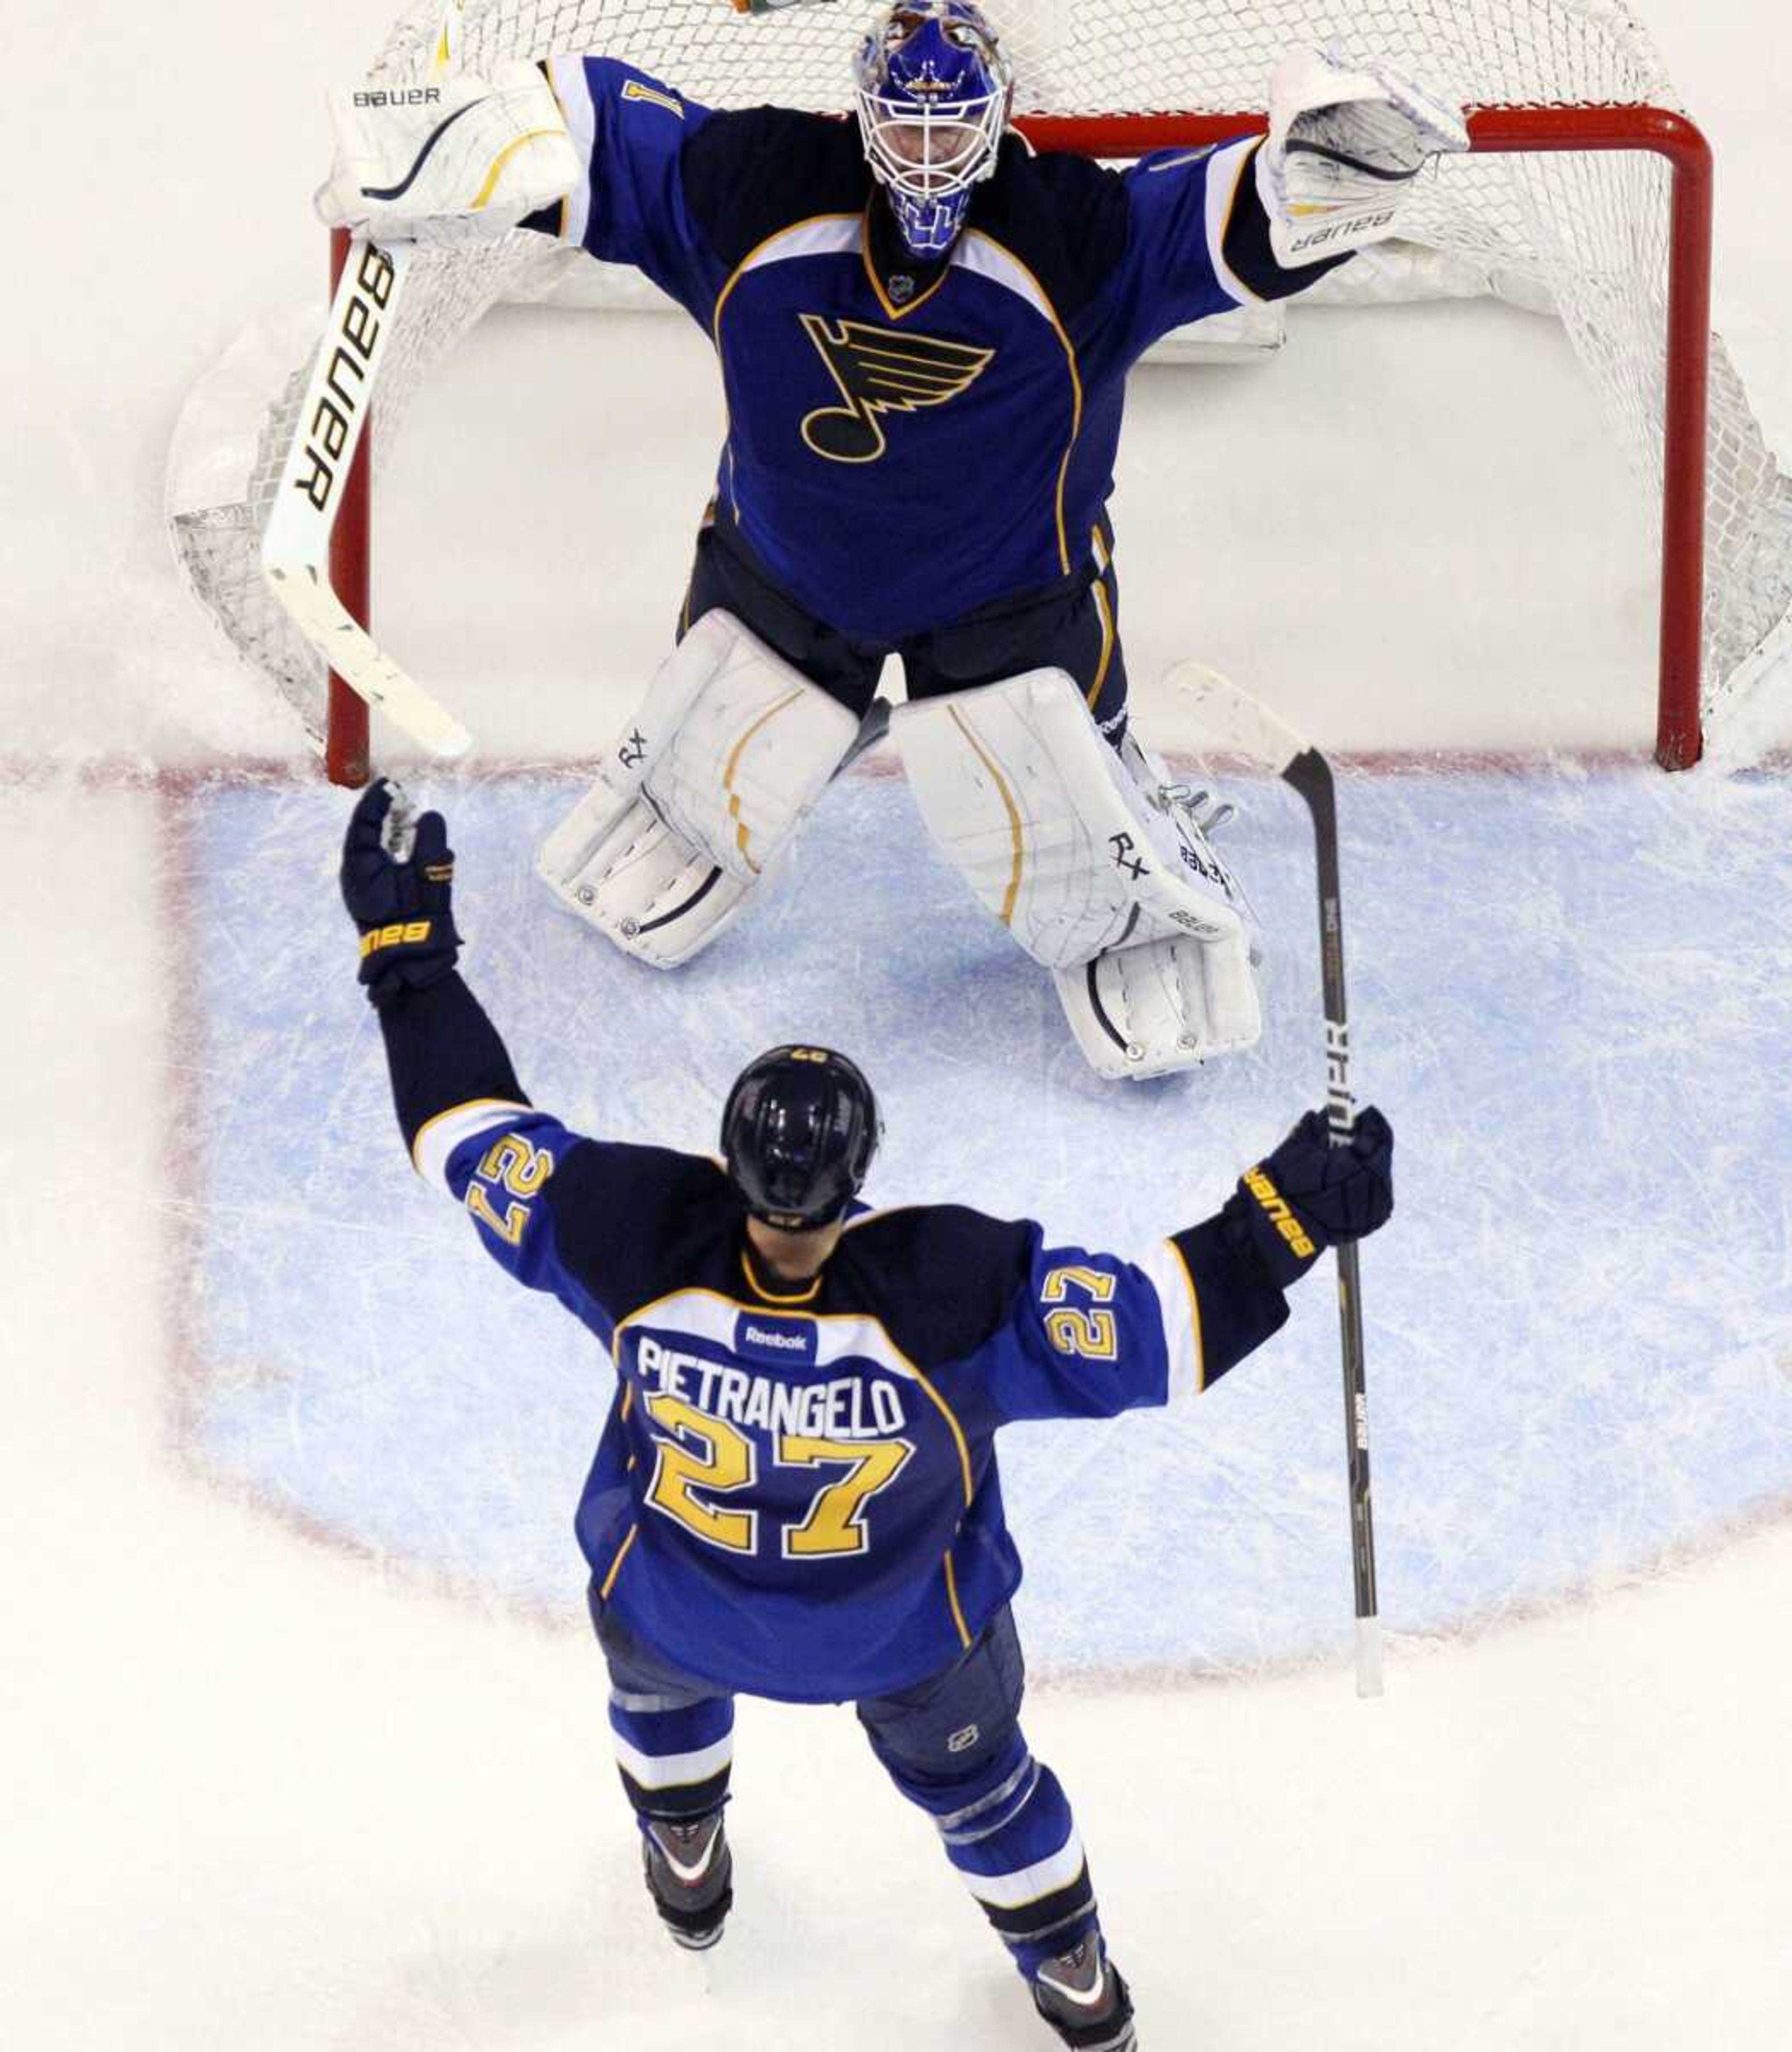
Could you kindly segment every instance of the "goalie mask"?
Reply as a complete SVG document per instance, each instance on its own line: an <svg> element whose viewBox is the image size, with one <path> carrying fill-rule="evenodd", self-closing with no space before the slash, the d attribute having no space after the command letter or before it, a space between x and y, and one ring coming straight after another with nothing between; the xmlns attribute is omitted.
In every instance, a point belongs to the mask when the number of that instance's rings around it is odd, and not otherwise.
<svg viewBox="0 0 1792 2052"><path fill-rule="evenodd" d="M856 106L865 153L874 175L885 188L905 243L918 257L937 256L949 249L962 226L972 186L992 174L1012 100L1012 72L988 22L972 0L901 0L866 37L855 61Z"/></svg>
<svg viewBox="0 0 1792 2052"><path fill-rule="evenodd" d="M874 1096L859 1069L847 1058L828 1049L787 1046L773 1049L751 1063L734 1083L724 1110L721 1138L728 1173L754 1217L784 1230L808 1230L841 1219L865 1176L880 1138L881 1126Z"/></svg>

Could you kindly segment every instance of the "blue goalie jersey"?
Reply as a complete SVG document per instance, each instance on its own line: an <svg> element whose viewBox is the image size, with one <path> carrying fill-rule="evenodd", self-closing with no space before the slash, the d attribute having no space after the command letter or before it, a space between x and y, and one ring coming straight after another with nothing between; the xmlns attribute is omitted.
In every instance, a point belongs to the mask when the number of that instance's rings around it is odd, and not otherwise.
<svg viewBox="0 0 1792 2052"><path fill-rule="evenodd" d="M851 120L773 108L715 112L612 59L567 57L545 66L589 173L567 200L524 224L603 259L639 267L704 328L719 356L729 415L716 491L727 515L779 584L812 614L847 636L885 644L1089 576L1112 480L1127 370L1152 343L1176 327L1238 305L1293 294L1335 266L1328 260L1289 272L1276 265L1250 169L1255 138L1211 149L1158 152L1122 174L1071 155L1037 156L1014 134L1003 140L994 174L975 189L965 229L945 257L921 261L906 251L874 183Z"/></svg>
<svg viewBox="0 0 1792 2052"><path fill-rule="evenodd" d="M715 1160L581 1138L522 1101L496 1037L457 977L384 1016L401 1115L418 1168L464 1206L487 1251L518 1282L555 1295L612 1357L616 1392L576 1517L597 1603L679 1666L726 1689L798 1702L849 1700L895 1692L949 1666L1012 1595L1022 1569L1004 1514L995 1435L1015 1419L1091 1419L1194 1395L1278 1328L1288 1314L1281 1291L1215 1219L1171 1236L1135 1260L1045 1243L1039 1228L948 1204L857 1211L818 1279L800 1288L782 1286L755 1265L741 1200Z"/></svg>

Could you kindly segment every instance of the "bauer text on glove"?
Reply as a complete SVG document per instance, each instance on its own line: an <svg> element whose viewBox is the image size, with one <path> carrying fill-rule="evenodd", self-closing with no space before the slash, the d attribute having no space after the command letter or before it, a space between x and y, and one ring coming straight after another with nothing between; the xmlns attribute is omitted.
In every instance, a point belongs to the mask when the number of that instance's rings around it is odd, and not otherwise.
<svg viewBox="0 0 1792 2052"><path fill-rule="evenodd" d="M400 859L389 849L386 831L394 800L394 788L383 778L370 787L354 807L345 840L340 875L343 901L362 934L359 980L366 987L370 1001L382 1008L411 990L438 981L454 968L460 943L451 910L453 863L442 815L432 810L419 817L409 859Z"/></svg>
<svg viewBox="0 0 1792 2052"><path fill-rule="evenodd" d="M456 243L495 237L566 194L581 176L581 165L558 103L540 67L520 59L497 66L490 81L462 74L414 85L367 83L332 90L329 104L336 144L330 176L317 195L317 210L324 222L374 239Z"/></svg>
<svg viewBox="0 0 1792 2052"><path fill-rule="evenodd" d="M1270 218L1272 249L1278 264L1288 269L1350 252L1399 233L1399 215L1418 174L1434 157L1468 150L1469 134L1460 112L1382 63L1371 61L1352 68L1336 45L1293 50L1277 65L1270 80L1269 135L1254 163L1258 192Z"/></svg>
<svg viewBox="0 0 1792 2052"><path fill-rule="evenodd" d="M1284 1290L1306 1272L1327 1247L1371 1234L1385 1224L1393 1208L1391 1129L1380 1110L1367 1106L1357 1115L1347 1145L1333 1145L1324 1114L1309 1110L1279 1145L1243 1177L1221 1212L1223 1229L1234 1244L1249 1251Z"/></svg>

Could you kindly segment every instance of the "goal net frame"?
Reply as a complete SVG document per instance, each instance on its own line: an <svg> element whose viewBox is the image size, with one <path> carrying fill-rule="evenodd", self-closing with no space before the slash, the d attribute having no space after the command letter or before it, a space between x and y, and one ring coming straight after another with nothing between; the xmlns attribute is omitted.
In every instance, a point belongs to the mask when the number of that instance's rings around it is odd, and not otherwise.
<svg viewBox="0 0 1792 2052"><path fill-rule="evenodd" d="M1468 111L1472 152L1649 152L1665 160L1671 174L1663 392L1661 574L1655 759L1667 771L1690 768L1703 753L1701 703L1711 310L1713 159L1708 139L1687 115L1649 104L1487 105ZM1127 161L1163 147L1196 147L1265 130L1261 112L1090 115L1036 113L1019 116L1015 124L1036 149ZM362 435L331 542L331 574L338 598L362 626L370 626L374 495L371 434ZM331 781L353 788L371 774L369 707L334 672L328 677L324 761ZM332 237L331 290L350 246L341 233Z"/></svg>

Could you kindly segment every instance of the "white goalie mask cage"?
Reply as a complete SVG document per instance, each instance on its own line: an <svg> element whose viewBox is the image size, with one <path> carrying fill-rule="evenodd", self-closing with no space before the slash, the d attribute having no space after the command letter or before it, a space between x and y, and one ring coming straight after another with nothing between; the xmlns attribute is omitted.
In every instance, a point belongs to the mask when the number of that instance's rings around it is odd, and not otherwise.
<svg viewBox="0 0 1792 2052"><path fill-rule="evenodd" d="M866 36L855 65L855 106L867 159L879 182L918 210L938 210L957 222L971 187L992 174L1011 111L1014 90L1011 69L986 20L964 0L933 0L933 4L898 5ZM982 88L973 94L962 90L968 76Z"/></svg>

